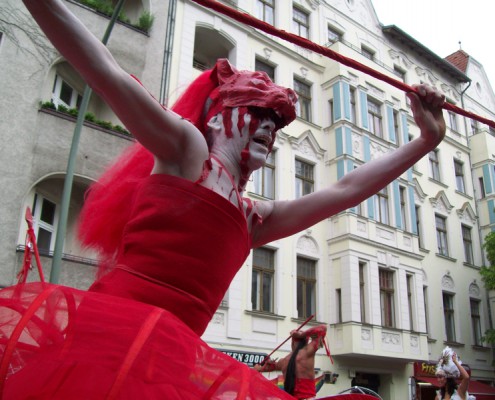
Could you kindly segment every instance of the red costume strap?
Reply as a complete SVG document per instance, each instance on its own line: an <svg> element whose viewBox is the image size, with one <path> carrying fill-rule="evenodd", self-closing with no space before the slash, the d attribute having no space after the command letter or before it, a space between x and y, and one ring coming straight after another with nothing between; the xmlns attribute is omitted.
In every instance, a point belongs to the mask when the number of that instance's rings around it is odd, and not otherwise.
<svg viewBox="0 0 495 400"><path fill-rule="evenodd" d="M122 364L115 381L107 397L107 400L117 399L120 394L120 390L136 358L139 354L144 344L153 330L157 322L163 313L165 311L156 307L148 316L142 326L130 348Z"/></svg>
<svg viewBox="0 0 495 400"><path fill-rule="evenodd" d="M405 92L416 92L412 87L401 81L392 78L369 67L354 60L341 55L333 50L310 41L302 37L279 29L246 13L242 13L217 1L211 0L192 0L205 7L210 8L240 22L261 30L267 33L285 40L297 45L328 57L342 64L365 73L389 84ZM481 122L495 128L495 121L485 118L464 110L446 101L442 107L445 109Z"/></svg>

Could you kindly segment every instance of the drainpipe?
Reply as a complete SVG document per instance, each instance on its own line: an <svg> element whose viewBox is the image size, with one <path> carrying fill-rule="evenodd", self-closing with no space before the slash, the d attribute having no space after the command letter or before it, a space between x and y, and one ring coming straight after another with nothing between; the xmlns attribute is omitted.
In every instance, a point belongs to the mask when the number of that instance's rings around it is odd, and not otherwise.
<svg viewBox="0 0 495 400"><path fill-rule="evenodd" d="M163 64L161 85L159 98L159 102L167 107L168 100L170 80L171 61L172 57L173 42L175 29L176 14L177 4L177 0L169 0L166 33Z"/></svg>
<svg viewBox="0 0 495 400"><path fill-rule="evenodd" d="M50 283L58 283L59 281L63 248L66 232L69 208L73 182L76 158L80 136L86 112L92 92L88 85L86 85L79 110L70 150L61 203L60 217L58 223L51 269L50 278ZM106 45L108 41L114 25L119 14L126 0L120 0L115 8L101 43Z"/></svg>

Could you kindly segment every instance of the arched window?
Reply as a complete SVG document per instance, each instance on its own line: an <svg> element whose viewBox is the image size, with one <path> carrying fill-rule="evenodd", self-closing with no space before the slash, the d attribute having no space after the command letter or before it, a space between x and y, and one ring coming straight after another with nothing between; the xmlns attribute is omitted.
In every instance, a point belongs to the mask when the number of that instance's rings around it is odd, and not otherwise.
<svg viewBox="0 0 495 400"><path fill-rule="evenodd" d="M232 52L235 48L234 43L229 40L219 32L208 27L202 26L197 26L195 33L194 51L193 60L193 67L201 71L212 68L216 64L217 59L222 58L230 59L234 58Z"/></svg>

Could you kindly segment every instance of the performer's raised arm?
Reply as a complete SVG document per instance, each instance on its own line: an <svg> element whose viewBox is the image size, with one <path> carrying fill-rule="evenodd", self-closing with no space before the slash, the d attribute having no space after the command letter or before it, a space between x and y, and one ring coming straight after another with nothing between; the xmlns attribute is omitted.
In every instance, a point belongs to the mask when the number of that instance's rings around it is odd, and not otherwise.
<svg viewBox="0 0 495 400"><path fill-rule="evenodd" d="M166 111L148 92L143 86L119 66L109 51L70 11L61 0L23 0L29 11L53 45L81 75L88 85L106 101L129 131L147 148L156 156L158 161L155 165L155 171L180 176L195 181L200 176L203 163L208 157L207 146L203 136L194 126L170 111Z"/></svg>
<svg viewBox="0 0 495 400"><path fill-rule="evenodd" d="M415 85L419 94L413 93L408 94L416 123L421 131L421 136L401 147L367 163L346 174L343 178L323 189L291 201L258 202L257 206L264 220L262 225L253 232L253 247L257 247L274 240L294 234L346 209L355 206L376 193L399 176L423 157L438 146L444 137L446 128L441 106L446 98L435 89L427 85Z"/></svg>

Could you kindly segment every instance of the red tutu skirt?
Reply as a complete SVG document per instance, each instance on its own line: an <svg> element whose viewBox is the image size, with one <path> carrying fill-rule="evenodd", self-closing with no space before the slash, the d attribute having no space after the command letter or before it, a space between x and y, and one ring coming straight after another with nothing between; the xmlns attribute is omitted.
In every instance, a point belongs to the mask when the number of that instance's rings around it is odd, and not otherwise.
<svg viewBox="0 0 495 400"><path fill-rule="evenodd" d="M51 284L31 283L0 290L0 398L7 400L38 399L90 400L107 399L161 399L165 400L212 399L293 399L258 373L228 356L211 348L179 319L165 310L128 299Z"/></svg>

